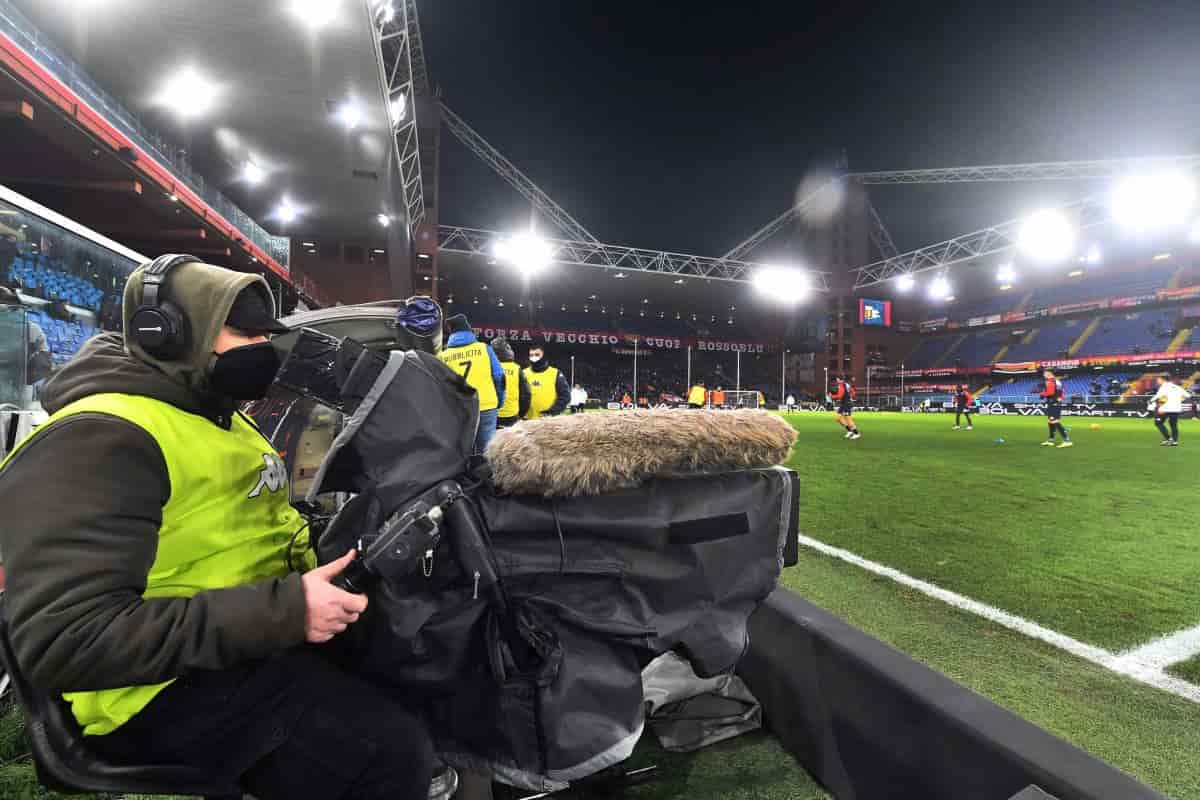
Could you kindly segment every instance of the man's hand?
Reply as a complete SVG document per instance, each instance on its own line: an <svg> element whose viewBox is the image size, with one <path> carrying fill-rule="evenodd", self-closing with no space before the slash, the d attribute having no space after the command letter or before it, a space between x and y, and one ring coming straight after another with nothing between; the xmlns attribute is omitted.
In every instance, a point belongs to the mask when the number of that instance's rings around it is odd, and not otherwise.
<svg viewBox="0 0 1200 800"><path fill-rule="evenodd" d="M356 553L353 549L338 560L312 570L301 576L306 602L306 638L309 643L326 643L357 620L368 604L366 596L349 593L331 584L331 580L343 571L354 558Z"/></svg>

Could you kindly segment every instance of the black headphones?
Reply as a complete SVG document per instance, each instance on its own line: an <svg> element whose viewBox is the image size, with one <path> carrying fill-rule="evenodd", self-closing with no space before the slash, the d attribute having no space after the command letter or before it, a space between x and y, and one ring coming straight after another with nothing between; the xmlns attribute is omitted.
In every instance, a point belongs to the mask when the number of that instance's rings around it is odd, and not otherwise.
<svg viewBox="0 0 1200 800"><path fill-rule="evenodd" d="M136 344L152 357L162 360L174 360L185 353L190 341L190 327L187 319L178 306L163 297L164 283L168 274L174 267L189 263L201 263L199 259L191 255L165 254L157 258L144 268L142 278L142 302L130 319L129 335Z"/></svg>

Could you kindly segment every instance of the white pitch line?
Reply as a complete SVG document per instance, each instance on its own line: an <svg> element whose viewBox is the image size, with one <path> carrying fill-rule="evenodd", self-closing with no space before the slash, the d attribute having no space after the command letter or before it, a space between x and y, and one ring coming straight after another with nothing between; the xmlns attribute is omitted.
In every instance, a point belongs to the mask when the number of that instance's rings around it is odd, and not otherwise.
<svg viewBox="0 0 1200 800"><path fill-rule="evenodd" d="M1144 668L1162 670L1169 666L1186 660L1200 653L1200 625L1160 637L1144 645L1117 654L1118 661L1133 668Z"/></svg>
<svg viewBox="0 0 1200 800"><path fill-rule="evenodd" d="M1119 655L1098 647L1090 645L1031 621L908 575L893 568L871 561L851 552L800 534L800 544L882 576L960 609L984 618L1025 635L1042 641L1080 658L1135 680L1200 704L1200 687L1165 673L1162 666L1153 666L1152 662L1135 661L1130 658L1131 654L1141 652L1142 648ZM1164 639L1173 639L1200 629L1190 629ZM1156 640L1145 647L1149 648L1158 645L1165 640Z"/></svg>

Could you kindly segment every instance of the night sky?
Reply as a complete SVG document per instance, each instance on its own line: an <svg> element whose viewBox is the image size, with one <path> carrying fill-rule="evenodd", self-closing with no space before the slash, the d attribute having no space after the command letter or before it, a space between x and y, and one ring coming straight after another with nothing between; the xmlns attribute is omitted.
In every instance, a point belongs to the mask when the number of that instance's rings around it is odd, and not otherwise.
<svg viewBox="0 0 1200 800"><path fill-rule="evenodd" d="M1195 153L1200 132L1200 3L1194 2L888 3L743 2L722 4L561 0L418 0L429 68L447 103L603 241L711 255L721 254L792 203L805 172L831 163L844 148L852 168L859 170ZM1086 194L1087 186L1043 183L960 187L873 187L871 197L902 250L1015 217L1038 203ZM528 219L528 204L446 133L443 140L441 219L445 223L508 229Z"/></svg>

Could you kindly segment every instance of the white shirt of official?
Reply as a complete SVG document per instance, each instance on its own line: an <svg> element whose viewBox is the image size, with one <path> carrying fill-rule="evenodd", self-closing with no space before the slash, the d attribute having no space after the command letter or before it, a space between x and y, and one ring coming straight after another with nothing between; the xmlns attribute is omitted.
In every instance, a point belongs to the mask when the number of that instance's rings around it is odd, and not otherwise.
<svg viewBox="0 0 1200 800"><path fill-rule="evenodd" d="M1189 392L1172 382L1165 382L1159 387L1150 404L1150 410L1160 410L1164 413L1183 413L1183 401L1192 396Z"/></svg>
<svg viewBox="0 0 1200 800"><path fill-rule="evenodd" d="M580 388L571 390L571 405L576 406L582 406L586 404L588 397L586 390Z"/></svg>

